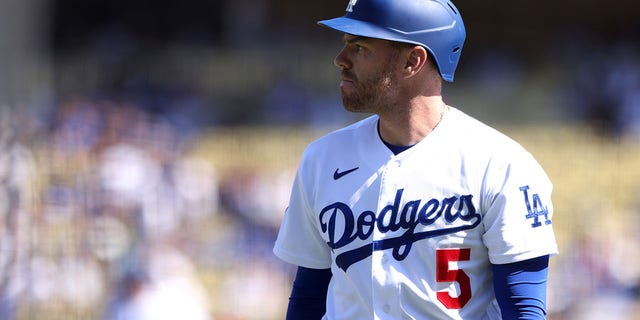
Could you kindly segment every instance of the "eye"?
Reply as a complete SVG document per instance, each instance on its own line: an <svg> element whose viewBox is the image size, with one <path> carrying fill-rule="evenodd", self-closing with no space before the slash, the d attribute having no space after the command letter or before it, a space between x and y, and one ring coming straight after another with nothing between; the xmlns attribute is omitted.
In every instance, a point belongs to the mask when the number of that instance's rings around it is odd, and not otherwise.
<svg viewBox="0 0 640 320"><path fill-rule="evenodd" d="M368 46L359 39L346 39L344 40L345 44L345 48L349 50L350 52L355 53L360 53L367 50Z"/></svg>
<svg viewBox="0 0 640 320"><path fill-rule="evenodd" d="M365 50L365 49L366 48L361 45L357 43L352 43L351 45L354 51L359 52L361 52Z"/></svg>

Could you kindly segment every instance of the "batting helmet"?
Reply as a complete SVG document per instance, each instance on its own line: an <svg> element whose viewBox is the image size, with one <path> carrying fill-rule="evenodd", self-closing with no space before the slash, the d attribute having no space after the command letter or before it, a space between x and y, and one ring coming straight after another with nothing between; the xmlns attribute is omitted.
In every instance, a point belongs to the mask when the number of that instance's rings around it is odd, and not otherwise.
<svg viewBox="0 0 640 320"><path fill-rule="evenodd" d="M443 79L452 83L454 76L454 72L457 66L466 34L465 28L460 14L454 4L446 0L350 0L344 16L332 19L319 21L318 24L349 34L360 36L414 44L425 47L433 56Z"/></svg>

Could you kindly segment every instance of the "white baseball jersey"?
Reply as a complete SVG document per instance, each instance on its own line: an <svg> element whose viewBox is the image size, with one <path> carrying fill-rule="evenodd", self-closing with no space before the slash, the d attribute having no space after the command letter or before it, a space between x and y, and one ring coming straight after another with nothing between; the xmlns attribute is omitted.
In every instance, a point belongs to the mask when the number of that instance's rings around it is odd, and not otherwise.
<svg viewBox="0 0 640 320"><path fill-rule="evenodd" d="M377 130L378 116L373 116L331 133L311 143L304 152L293 186L290 200L274 249L276 255L289 263L310 268L331 268L333 274L328 293L325 319L501 319L493 288L491 264L505 264L558 253L551 223L553 210L551 200L552 185L542 168L530 154L513 140L454 108L450 108L436 129L412 148L395 156L381 141Z"/></svg>

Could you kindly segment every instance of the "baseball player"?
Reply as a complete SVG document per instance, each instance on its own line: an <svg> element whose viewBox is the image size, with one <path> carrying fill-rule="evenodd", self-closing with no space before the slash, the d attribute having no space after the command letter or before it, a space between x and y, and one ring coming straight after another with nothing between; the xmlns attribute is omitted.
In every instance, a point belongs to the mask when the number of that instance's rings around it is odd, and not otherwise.
<svg viewBox="0 0 640 320"><path fill-rule="evenodd" d="M521 145L443 101L441 90L443 81L452 81L466 34L460 12L449 0L350 0L344 16L318 22L323 26L343 32L344 46L333 62L341 69L340 89L345 110L356 112L366 112L374 115L313 141L304 152L293 185L289 203L273 251L282 260L298 266L287 312L287 319L546 319L546 285L549 256L558 254L552 226L553 210L551 199L552 184L539 164Z"/></svg>

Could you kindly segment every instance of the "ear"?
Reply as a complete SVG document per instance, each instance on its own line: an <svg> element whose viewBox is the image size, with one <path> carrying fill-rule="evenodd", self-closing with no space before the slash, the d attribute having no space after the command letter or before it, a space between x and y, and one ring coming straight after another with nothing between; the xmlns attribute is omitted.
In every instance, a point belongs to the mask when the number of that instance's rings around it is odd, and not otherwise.
<svg viewBox="0 0 640 320"><path fill-rule="evenodd" d="M416 45L411 47L406 56L406 60L405 64L404 71L407 76L412 76L418 73L426 66L427 60L429 56L425 48L421 46Z"/></svg>

